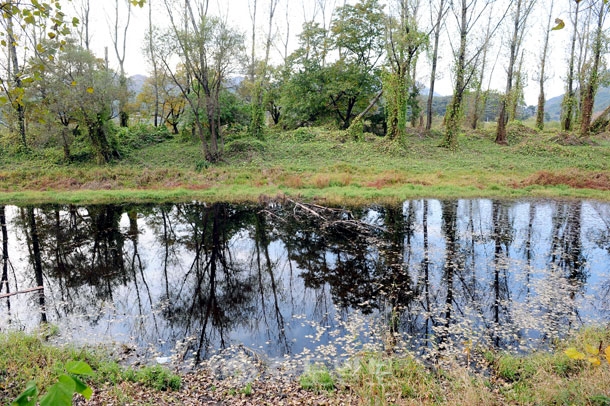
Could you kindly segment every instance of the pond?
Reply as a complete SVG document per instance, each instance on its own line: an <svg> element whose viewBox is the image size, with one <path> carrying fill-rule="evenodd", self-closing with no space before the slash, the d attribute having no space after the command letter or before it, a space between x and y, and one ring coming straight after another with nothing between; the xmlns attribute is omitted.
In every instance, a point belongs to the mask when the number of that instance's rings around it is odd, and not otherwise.
<svg viewBox="0 0 610 406"><path fill-rule="evenodd" d="M520 352L549 347L555 339L580 326L610 322L610 204L591 201L503 201L483 200L414 200L398 206L373 205L365 208L331 208L288 201L247 205L192 203L156 205L122 205L14 207L0 207L3 247L2 298L0 302L0 330L33 330L46 321L57 328L59 342L111 345L141 362L172 362L193 365L231 351L266 360L304 359L337 362L362 349L397 347L426 358L444 351L464 352L465 347L484 345Z"/></svg>

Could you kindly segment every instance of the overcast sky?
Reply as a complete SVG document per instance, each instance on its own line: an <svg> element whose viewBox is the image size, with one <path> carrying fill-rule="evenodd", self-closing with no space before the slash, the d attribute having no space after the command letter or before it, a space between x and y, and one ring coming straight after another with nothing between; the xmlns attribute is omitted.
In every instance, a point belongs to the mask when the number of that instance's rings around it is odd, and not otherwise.
<svg viewBox="0 0 610 406"><path fill-rule="evenodd" d="M336 6L344 4L344 0L326 0L326 11L322 11L323 0L280 0L275 15L275 47L271 58L278 63L281 59L282 41L286 39L287 24L288 20L290 33L289 47L292 51L297 45L296 35L300 32L302 23L313 18L321 22L324 16L327 23L332 17L331 12ZM523 46L527 79L525 91L526 103L536 105L538 86L536 82L540 46L547 17L549 0L539 0L539 5L530 19L530 26ZM142 74L147 76L150 70L145 61L142 51L145 33L148 28L148 5L143 8L132 7L132 17L128 31L127 53L125 64L128 75ZM112 66L118 67L110 35L109 21L113 20L115 0L92 0L92 49L98 56L102 56L106 45L109 49L109 58ZM554 31L551 36L551 53L549 57L549 79L546 86L547 98L563 94L569 34L569 28L561 31ZM250 50L251 23L250 11L253 0L210 0L210 13L227 19L230 25L245 34L247 50ZM500 47L509 35L508 29L498 31L493 40L494 47L489 56L488 71L493 73L493 77L485 79L484 88L490 83L492 88L503 91L506 80L506 68L507 52L506 47ZM437 79L436 92L443 95L451 94L451 72L452 60L449 36L445 32L441 41L442 48ZM258 0L257 23L257 42L263 45L266 32L269 0ZM163 26L168 24L162 0L153 0L153 12L155 24ZM426 55L421 55L417 79L427 86L429 68ZM557 5L554 15L569 22L569 14L563 1L556 1ZM429 13L424 10L420 22L423 26L429 25ZM507 0L497 0L496 10L503 10ZM449 28L456 18L450 13L448 17ZM262 57L263 52L262 47L258 51L258 56ZM77 6L81 0L73 0L73 5ZM125 8L124 0L120 0L121 7ZM383 0L389 5L393 0Z"/></svg>

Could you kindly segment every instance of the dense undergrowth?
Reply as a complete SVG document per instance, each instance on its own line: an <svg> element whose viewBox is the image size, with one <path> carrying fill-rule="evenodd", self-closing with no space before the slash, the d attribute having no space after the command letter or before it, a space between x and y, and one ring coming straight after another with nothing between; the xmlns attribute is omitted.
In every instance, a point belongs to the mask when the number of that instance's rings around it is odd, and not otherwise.
<svg viewBox="0 0 610 406"><path fill-rule="evenodd" d="M270 131L263 140L249 138L239 133L226 135L223 162L211 164L203 160L199 143L161 132L149 134L139 127L132 133L122 134L122 158L103 166L95 165L84 159L65 160L60 150L46 149L27 152L2 152L0 159L0 199L6 202L39 202L50 201L81 202L186 200L195 199L240 201L257 199L262 195L274 196L284 194L305 199L323 199L330 202L398 201L407 198L430 197L566 197L607 199L610 188L610 136L602 134L578 143L569 135L552 132L538 132L514 123L509 129L509 147L493 143L493 130L479 130L461 135L456 151L438 147L443 134L433 131L430 135L412 134L402 141L394 141L368 134L360 140L354 140L346 132L319 128L302 128L292 131Z"/></svg>

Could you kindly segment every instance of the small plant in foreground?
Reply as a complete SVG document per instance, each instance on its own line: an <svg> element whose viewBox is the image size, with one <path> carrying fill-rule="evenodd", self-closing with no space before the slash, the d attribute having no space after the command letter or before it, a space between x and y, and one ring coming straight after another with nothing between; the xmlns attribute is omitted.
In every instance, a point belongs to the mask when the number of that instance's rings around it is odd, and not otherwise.
<svg viewBox="0 0 610 406"><path fill-rule="evenodd" d="M336 385L333 377L327 367L320 365L312 365L306 369L306 371L300 376L300 384L303 389L310 390L317 392L334 390Z"/></svg>
<svg viewBox="0 0 610 406"><path fill-rule="evenodd" d="M40 400L40 406L68 406L72 404L72 398L74 393L78 393L88 399L92 396L92 389L80 379L80 377L93 375L93 371L87 363L80 361L71 361L65 364L65 374L60 375L57 383L48 388L46 393ZM34 406L38 403L39 391L35 381L30 381L23 392L12 402L12 406Z"/></svg>

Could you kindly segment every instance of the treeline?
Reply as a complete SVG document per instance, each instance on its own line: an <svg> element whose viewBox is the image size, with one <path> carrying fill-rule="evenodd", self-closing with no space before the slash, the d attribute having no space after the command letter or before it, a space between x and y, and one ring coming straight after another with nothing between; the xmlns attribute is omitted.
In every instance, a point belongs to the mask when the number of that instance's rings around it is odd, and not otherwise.
<svg viewBox="0 0 610 406"><path fill-rule="evenodd" d="M62 149L65 159L90 158L103 163L119 157L126 144L141 145L144 128L138 125L136 138L128 126L136 123L150 126L151 140L163 139L170 132L199 140L206 160L213 163L222 158L224 132L230 125L262 140L269 126L287 129L320 124L346 130L357 140L365 129L393 139L405 139L409 125L429 132L434 116L442 116L444 147L455 148L462 128L477 128L481 121L497 121L496 143L506 144L506 125L509 120L523 119L536 114L538 129L544 126L544 86L550 34L568 25L572 31L566 95L562 108L562 128L570 132L578 127L581 136L590 134L593 100L602 78L605 21L609 4L590 0L570 4L570 23L551 18L558 12L552 0L483 1L471 0L421 2L417 0L361 0L329 10L333 18L303 23L295 51L288 52L288 36L281 41L273 34L279 0L249 0L252 28L250 50L244 34L208 12L209 2L127 1L121 10L116 0L112 41L119 65L118 72L109 67L108 56L99 58L90 51L90 1L79 0L78 17L70 18L62 10L63 1L44 3L32 0L1 3L5 58L2 76L2 147L7 150L53 147ZM148 8L148 28L144 47L151 76L138 95L131 93L124 69L126 41L132 7ZM549 17L539 57L540 101L537 108L524 106L523 91L528 70L524 65L524 44L533 11L538 10ZM445 98L434 97L441 39L451 39L453 95ZM491 89L492 52L507 53L505 92ZM262 39L255 23L257 6L267 6L267 28ZM418 72L425 56L430 67L429 82L424 85ZM284 43L282 62L272 66L270 52ZM507 40L492 49L492 39L506 31ZM158 27L160 9L167 24ZM258 57L256 50L262 48L264 57Z"/></svg>

